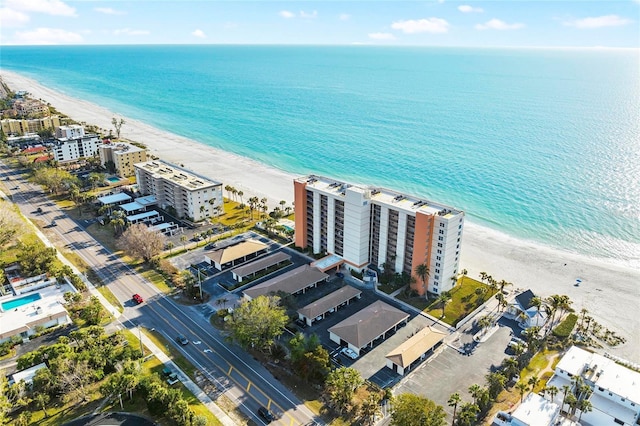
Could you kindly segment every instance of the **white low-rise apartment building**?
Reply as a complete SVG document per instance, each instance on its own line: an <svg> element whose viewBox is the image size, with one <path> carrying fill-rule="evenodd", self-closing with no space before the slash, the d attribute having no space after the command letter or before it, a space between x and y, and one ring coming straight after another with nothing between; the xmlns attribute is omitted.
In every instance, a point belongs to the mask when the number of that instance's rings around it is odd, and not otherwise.
<svg viewBox="0 0 640 426"><path fill-rule="evenodd" d="M372 264L380 268L390 268L395 272L413 275L416 279L415 289L421 294L426 293L439 294L452 288L458 272L462 235L464 224L464 212L435 202L380 187L355 185L320 176L310 175L294 180L295 204L295 244L299 247L312 249L314 253L327 253L339 256L352 269L361 270ZM426 264L430 272L425 286L415 272L419 264Z"/></svg>
<svg viewBox="0 0 640 426"><path fill-rule="evenodd" d="M99 146L99 154L102 166L105 166L108 161L114 162L116 174L122 178L132 176L135 174L134 164L148 161L147 160L147 150L128 143L119 142L117 143L113 143L103 144Z"/></svg>
<svg viewBox="0 0 640 426"><path fill-rule="evenodd" d="M98 147L101 143L101 142L98 136L94 134L90 134L76 139L57 139L52 149L55 160L59 162L65 162L74 161L83 158L91 157L97 155Z"/></svg>
<svg viewBox="0 0 640 426"><path fill-rule="evenodd" d="M214 181L174 165L158 160L134 164L134 168L139 190L144 195L152 195L156 196L158 204L161 208L166 209L171 206L179 218L185 218L197 222L216 215L222 208L223 199L222 188L222 183Z"/></svg>
<svg viewBox="0 0 640 426"><path fill-rule="evenodd" d="M560 390L554 401L561 405L563 400L563 386L569 386L573 391L576 380L580 380L590 388L593 392L587 397L592 407L592 411L578 412L581 424L597 426L606 425L624 425L628 426L637 425L640 417L640 373L617 363L612 359L574 346L569 349L556 366L554 376L548 381L547 386L554 386ZM565 406L564 411L568 410L569 406Z"/></svg>
<svg viewBox="0 0 640 426"><path fill-rule="evenodd" d="M57 126L55 130L55 137L58 139L76 139L81 138L85 136L85 132L84 127L80 125L75 124L72 125Z"/></svg>

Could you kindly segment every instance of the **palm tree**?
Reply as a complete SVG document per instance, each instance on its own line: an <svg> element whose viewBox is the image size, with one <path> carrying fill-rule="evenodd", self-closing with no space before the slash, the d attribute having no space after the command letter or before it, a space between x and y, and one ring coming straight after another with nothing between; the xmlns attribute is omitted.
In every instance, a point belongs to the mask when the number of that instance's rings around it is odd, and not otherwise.
<svg viewBox="0 0 640 426"><path fill-rule="evenodd" d="M529 392L529 388L527 384L523 382L518 382L515 386L518 391L519 391L520 395L520 401L522 404L524 395L528 390Z"/></svg>
<svg viewBox="0 0 640 426"><path fill-rule="evenodd" d="M238 191L237 194L240 199L240 204L243 204L243 195L244 195L243 191Z"/></svg>
<svg viewBox="0 0 640 426"><path fill-rule="evenodd" d="M500 292L499 292L495 294L495 299L497 299L498 303L497 307L497 311L500 312L500 309L502 305L502 302L506 300L504 294L503 294Z"/></svg>
<svg viewBox="0 0 640 426"><path fill-rule="evenodd" d="M476 404L477 402L478 397L482 389L478 384L472 384L468 389L468 390L472 397L474 401L473 400L473 404Z"/></svg>
<svg viewBox="0 0 640 426"><path fill-rule="evenodd" d="M582 308L580 312L582 315L580 322L580 324L579 328L582 329L583 329L583 325L586 315L588 312L589 311L585 308Z"/></svg>
<svg viewBox="0 0 640 426"><path fill-rule="evenodd" d="M426 263L423 263L416 266L415 271L416 275L421 279L423 284L423 288L426 294L427 288L427 278L429 277L430 273L429 269Z"/></svg>
<svg viewBox="0 0 640 426"><path fill-rule="evenodd" d="M441 317L445 317L445 308L447 304L451 299L452 297L450 292L448 291L442 293L437 297L436 303L441 305L442 309L442 313Z"/></svg>
<svg viewBox="0 0 640 426"><path fill-rule="evenodd" d="M515 376L518 372L519 364L517 359L513 357L509 357L503 361L503 365L506 373L507 373L508 377L511 378Z"/></svg>
<svg viewBox="0 0 640 426"><path fill-rule="evenodd" d="M170 253L169 253L171 256L172 248L174 247L174 243L170 241L168 241L166 245L166 246L169 250Z"/></svg>
<svg viewBox="0 0 640 426"><path fill-rule="evenodd" d="M180 238L180 240L183 245L183 249L186 249L186 245L187 237L184 235L183 234Z"/></svg>
<svg viewBox="0 0 640 426"><path fill-rule="evenodd" d="M508 286L512 286L513 284L505 280L501 280L498 284L500 292L503 292L505 287Z"/></svg>
<svg viewBox="0 0 640 426"><path fill-rule="evenodd" d="M536 386L540 383L540 378L536 375L534 375L529 378L528 383L531 387L532 390L534 390Z"/></svg>
<svg viewBox="0 0 640 426"><path fill-rule="evenodd" d="M473 424L476 420L477 414L480 410L477 404L470 403L465 403L461 405L459 414L458 415L458 424L461 426L469 426Z"/></svg>
<svg viewBox="0 0 640 426"><path fill-rule="evenodd" d="M484 282L487 278L488 274L485 272L480 272L479 274L481 281L481 282L485 283Z"/></svg>
<svg viewBox="0 0 640 426"><path fill-rule="evenodd" d="M453 408L452 426L453 426L454 423L456 418L456 412L458 404L462 401L460 394L456 392L451 395L448 401L448 405Z"/></svg>
<svg viewBox="0 0 640 426"><path fill-rule="evenodd" d="M550 401L552 401L553 402L556 395L558 394L559 390L556 386L550 386L546 388L547 393L550 395Z"/></svg>
<svg viewBox="0 0 640 426"><path fill-rule="evenodd" d="M588 400L584 399L579 401L578 406L579 411L580 409L580 413L578 419L578 423L580 423L581 417L583 413L592 411L593 409L592 403Z"/></svg>
<svg viewBox="0 0 640 426"><path fill-rule="evenodd" d="M564 409L565 402L567 398L567 395L571 389L569 385L563 385L562 388L563 393L563 397L561 409Z"/></svg>
<svg viewBox="0 0 640 426"><path fill-rule="evenodd" d="M111 218L108 224L114 227L114 235L119 235L122 231L126 222L126 218L125 213L121 210L116 210L111 214Z"/></svg>
<svg viewBox="0 0 640 426"><path fill-rule="evenodd" d="M488 329L493 325L493 321L490 315L485 315L478 320L478 325L484 333Z"/></svg>

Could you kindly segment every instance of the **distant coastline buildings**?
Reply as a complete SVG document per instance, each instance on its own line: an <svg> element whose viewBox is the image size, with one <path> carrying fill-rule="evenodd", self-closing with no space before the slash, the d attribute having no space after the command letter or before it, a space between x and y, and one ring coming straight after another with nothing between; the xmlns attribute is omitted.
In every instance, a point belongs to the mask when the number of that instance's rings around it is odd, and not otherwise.
<svg viewBox="0 0 640 426"><path fill-rule="evenodd" d="M171 207L175 210L175 215L179 218L187 218L195 222L217 215L223 204L222 183L210 180L186 170L159 160L140 163L134 165L135 174L139 190L144 195L153 195L157 197L158 205L164 209Z"/></svg>
<svg viewBox="0 0 640 426"><path fill-rule="evenodd" d="M381 269L390 268L395 272L412 275L417 279L414 287L419 294L429 293L439 294L452 288L458 272L462 236L464 225L464 212L442 204L378 187L355 185L320 176L311 175L294 179L295 218L295 246L311 249L315 253L327 253L339 256L351 269L362 270L371 264ZM430 272L425 287L420 277L415 276L416 266L426 264Z"/></svg>

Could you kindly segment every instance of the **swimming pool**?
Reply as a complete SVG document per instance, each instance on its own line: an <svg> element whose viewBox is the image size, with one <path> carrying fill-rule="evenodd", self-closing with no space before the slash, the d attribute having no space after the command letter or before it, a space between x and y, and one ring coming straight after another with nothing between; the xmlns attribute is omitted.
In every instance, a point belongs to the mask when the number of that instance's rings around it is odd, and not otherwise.
<svg viewBox="0 0 640 426"><path fill-rule="evenodd" d="M7 311L27 304L34 302L41 299L40 293L33 293L22 297L5 302L1 304L3 311Z"/></svg>
<svg viewBox="0 0 640 426"><path fill-rule="evenodd" d="M107 179L108 181L113 183L121 181L120 180L120 178L116 177L108 177Z"/></svg>

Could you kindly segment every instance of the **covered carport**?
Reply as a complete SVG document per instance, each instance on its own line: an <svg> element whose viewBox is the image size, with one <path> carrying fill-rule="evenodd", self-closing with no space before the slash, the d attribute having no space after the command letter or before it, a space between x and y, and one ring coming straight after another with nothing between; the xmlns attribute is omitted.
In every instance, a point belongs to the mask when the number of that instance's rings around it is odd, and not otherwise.
<svg viewBox="0 0 640 426"><path fill-rule="evenodd" d="M362 291L346 284L345 286L305 306L297 311L300 320L305 321L308 326L312 325L314 321L318 321L324 319L326 314L334 312L340 308L361 297Z"/></svg>
<svg viewBox="0 0 640 426"><path fill-rule="evenodd" d="M377 301L361 310L339 323L328 329L331 340L340 345L347 345L359 355L362 348L369 347L373 347L375 340L386 338L386 334L391 330L394 330L402 324L405 325L410 315L382 301Z"/></svg>
<svg viewBox="0 0 640 426"><path fill-rule="evenodd" d="M389 353L386 357L386 366L401 375L404 375L432 353L439 346L446 336L446 333L436 330L431 327L426 327L421 330L405 341Z"/></svg>
<svg viewBox="0 0 640 426"><path fill-rule="evenodd" d="M248 277L252 277L261 272L265 271L271 267L290 262L291 256L283 252L278 252L254 261L248 264L236 268L231 271L235 281L241 282Z"/></svg>
<svg viewBox="0 0 640 426"><path fill-rule="evenodd" d="M117 193L97 198L97 200L100 204L104 206L111 205L119 205L130 202L133 199L125 193Z"/></svg>
<svg viewBox="0 0 640 426"><path fill-rule="evenodd" d="M266 295L280 291L290 294L295 294L301 292L305 292L308 288L316 287L318 283L326 281L328 275L309 265L304 265L248 289L243 292L245 297L250 300L261 295Z"/></svg>
<svg viewBox="0 0 640 426"><path fill-rule="evenodd" d="M260 241L249 239L233 245L227 246L205 254L205 261L220 271L243 263L258 256L267 252L268 246Z"/></svg>

